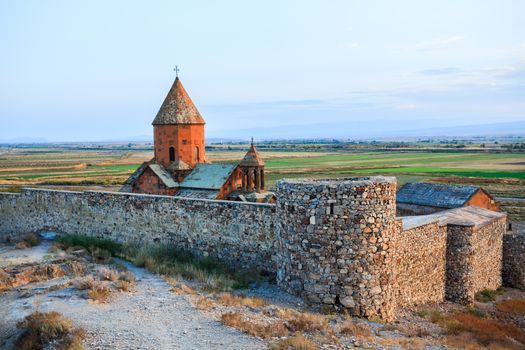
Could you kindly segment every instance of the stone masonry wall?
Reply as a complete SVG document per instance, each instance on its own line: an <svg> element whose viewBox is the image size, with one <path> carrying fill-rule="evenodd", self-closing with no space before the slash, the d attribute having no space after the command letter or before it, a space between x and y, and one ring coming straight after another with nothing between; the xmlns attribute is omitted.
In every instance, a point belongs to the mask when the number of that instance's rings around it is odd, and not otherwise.
<svg viewBox="0 0 525 350"><path fill-rule="evenodd" d="M280 225L277 232L277 252L279 269L277 276L278 285L291 293L302 296L312 303L341 304L349 309L352 314L370 317L379 316L385 319L392 319L395 307L392 288L392 250L389 244L396 232L395 209L396 179L392 177L375 177L371 178L330 180L282 180L277 183L277 215L280 219Z"/></svg>
<svg viewBox="0 0 525 350"><path fill-rule="evenodd" d="M0 240L29 232L44 230L53 230L64 233L81 234L123 242L155 243L172 244L200 255L212 255L234 266L253 267L275 272L274 244L275 216L275 205L192 199L162 196L93 192L75 192L25 189L21 194L0 194Z"/></svg>
<svg viewBox="0 0 525 350"><path fill-rule="evenodd" d="M402 307L430 303L442 303L445 298L445 282L446 228L436 221L431 223L406 230L401 229L395 243L396 248L393 266L395 270L396 295L397 307Z"/></svg>
<svg viewBox="0 0 525 350"><path fill-rule="evenodd" d="M277 273L277 285L290 292L303 297L310 303L342 305L355 315L392 320L398 307L443 301L443 292L448 300L465 303L471 302L476 292L486 288L497 289L501 284L503 246L502 239L506 227L504 216L483 226L465 226L431 221L403 231L403 222L396 219L396 181L392 176L331 180L282 180L277 183L277 205L120 193L82 192L24 189L21 194L0 193L0 241L20 237L23 233L50 230L62 233L80 234L122 242L170 244L202 256L214 256L235 267L256 268ZM525 238L505 235L505 282L522 289L525 281Z"/></svg>
<svg viewBox="0 0 525 350"><path fill-rule="evenodd" d="M525 234L521 233L514 233L512 234L505 234L503 237L503 255L504 259L503 264L503 285L525 290Z"/></svg>
<svg viewBox="0 0 525 350"><path fill-rule="evenodd" d="M501 276L503 255L502 242L506 227L506 218L504 217L481 227L470 226L448 225L447 232L446 299L460 303L470 303L474 301L475 294L484 289L496 289L500 287L502 281Z"/></svg>

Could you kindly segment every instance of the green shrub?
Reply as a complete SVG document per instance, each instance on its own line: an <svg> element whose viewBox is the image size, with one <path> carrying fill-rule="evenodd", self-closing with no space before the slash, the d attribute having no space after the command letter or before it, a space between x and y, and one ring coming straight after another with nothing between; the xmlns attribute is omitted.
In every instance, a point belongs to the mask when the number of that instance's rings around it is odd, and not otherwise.
<svg viewBox="0 0 525 350"><path fill-rule="evenodd" d="M199 257L190 252L172 247L157 245L119 244L112 241L79 235L65 235L57 239L66 249L70 247L81 247L86 248L97 262L108 262L112 257L120 257L127 260L156 274L175 277L180 276L186 279L199 281L204 283L206 289L216 291L225 291L246 288L251 283L259 280L262 276L259 271L251 269L239 270L230 269L213 257Z"/></svg>
<svg viewBox="0 0 525 350"><path fill-rule="evenodd" d="M485 303L493 301L495 301L497 295L499 295L503 293L503 291L501 290L485 289L481 291L477 293L476 293L475 297L476 301Z"/></svg>
<svg viewBox="0 0 525 350"><path fill-rule="evenodd" d="M86 236L82 235L72 234L57 237L57 241L62 244L63 244L66 249L72 247L82 247L88 250L92 255L95 250L99 252L103 251L107 251L111 256L117 256L121 249L121 245L117 243L110 240ZM106 255L106 253L100 253Z"/></svg>

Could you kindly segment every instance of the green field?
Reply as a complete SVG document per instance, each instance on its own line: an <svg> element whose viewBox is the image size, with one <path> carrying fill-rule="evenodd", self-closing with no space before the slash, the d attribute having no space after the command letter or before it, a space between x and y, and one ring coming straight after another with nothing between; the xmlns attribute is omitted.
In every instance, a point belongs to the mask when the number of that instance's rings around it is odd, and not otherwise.
<svg viewBox="0 0 525 350"><path fill-rule="evenodd" d="M452 176L457 177L500 179L514 179L525 180L525 154L515 153L481 153L453 151L449 152L384 152L350 153L280 152L262 152L266 162L267 182L271 187L278 178L317 177L338 177L381 174L398 176L400 181ZM6 185L71 184L86 182L118 186L144 161L151 157L151 152L102 151L67 150L61 151L54 149L16 149L0 155L0 184ZM208 152L208 159L229 163L238 161L243 153L236 152Z"/></svg>

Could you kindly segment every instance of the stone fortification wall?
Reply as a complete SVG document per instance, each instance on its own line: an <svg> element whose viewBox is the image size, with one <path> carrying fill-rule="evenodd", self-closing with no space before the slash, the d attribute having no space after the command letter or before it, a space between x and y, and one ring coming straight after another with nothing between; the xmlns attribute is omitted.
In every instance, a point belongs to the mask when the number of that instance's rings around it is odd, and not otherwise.
<svg viewBox="0 0 525 350"><path fill-rule="evenodd" d="M76 192L24 189L21 194L0 194L0 241L20 234L48 229L71 234L81 234L123 242L154 243L174 244L178 247L189 250L199 255L212 255L235 266L252 267L275 271L274 245L275 217L275 205L180 198L163 196L92 192Z"/></svg>
<svg viewBox="0 0 525 350"><path fill-rule="evenodd" d="M501 276L503 255L502 242L506 227L506 217L502 217L482 226L476 226L448 225L447 230L446 299L461 303L470 303L474 301L476 293L484 289L496 289L500 287L502 282Z"/></svg>
<svg viewBox="0 0 525 350"><path fill-rule="evenodd" d="M503 254L504 258L503 265L503 284L506 286L517 288L525 290L525 233L514 233L512 234L505 234L503 237Z"/></svg>
<svg viewBox="0 0 525 350"><path fill-rule="evenodd" d="M396 293L397 307L403 307L429 303L442 303L445 298L445 285L446 227L439 225L439 222L435 221L431 223L403 230L401 227L394 246L396 246L393 265L395 272Z"/></svg>
<svg viewBox="0 0 525 350"><path fill-rule="evenodd" d="M314 303L336 304L340 303L349 309L351 313L364 316L379 316L386 319L392 318L395 305L393 298L392 248L390 244L396 232L395 206L396 180L392 177L374 177L372 178L328 180L282 180L277 183L277 215L281 224L277 232L278 266L277 282L279 286Z"/></svg>
<svg viewBox="0 0 525 350"><path fill-rule="evenodd" d="M0 194L0 241L19 237L24 233L45 230L92 236L122 242L171 244L203 256L212 255L235 267L257 268L277 273L277 283L285 290L303 297L311 303L343 305L354 315L392 319L397 308L425 303L442 302L445 296L449 300L467 303L472 301L476 292L486 288L496 289L501 285L502 256L506 217L480 208L467 207L426 216L396 219L396 182L392 176L330 180L282 180L277 183L277 205L121 193L81 192L24 189L21 194ZM522 289L525 283L525 237L505 235L505 282Z"/></svg>

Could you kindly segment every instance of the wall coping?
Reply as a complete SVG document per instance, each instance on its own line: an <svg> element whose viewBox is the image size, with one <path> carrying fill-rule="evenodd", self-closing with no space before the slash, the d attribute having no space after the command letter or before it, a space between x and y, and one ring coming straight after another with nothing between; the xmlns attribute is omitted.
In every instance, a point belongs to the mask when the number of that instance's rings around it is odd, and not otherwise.
<svg viewBox="0 0 525 350"><path fill-rule="evenodd" d="M59 193L70 194L78 194L82 195L93 194L98 194L129 197L142 198L158 198L167 199L175 201L198 202L202 202L218 204L238 205L240 206L245 205L255 207L275 208L275 204L267 203L261 203L245 202L222 200L216 200L197 198L192 198L163 195L144 194L102 191L95 191L91 190L81 191L55 190L49 189L27 188L22 188L22 194L34 192Z"/></svg>
<svg viewBox="0 0 525 350"><path fill-rule="evenodd" d="M290 179L284 178L277 181L277 186L289 184L292 185L309 185L326 187L327 186L331 187L348 186L348 185L357 186L370 185L382 183L393 184L397 183L397 179L392 176L372 176L368 177L348 177L340 178L318 179L310 178Z"/></svg>

